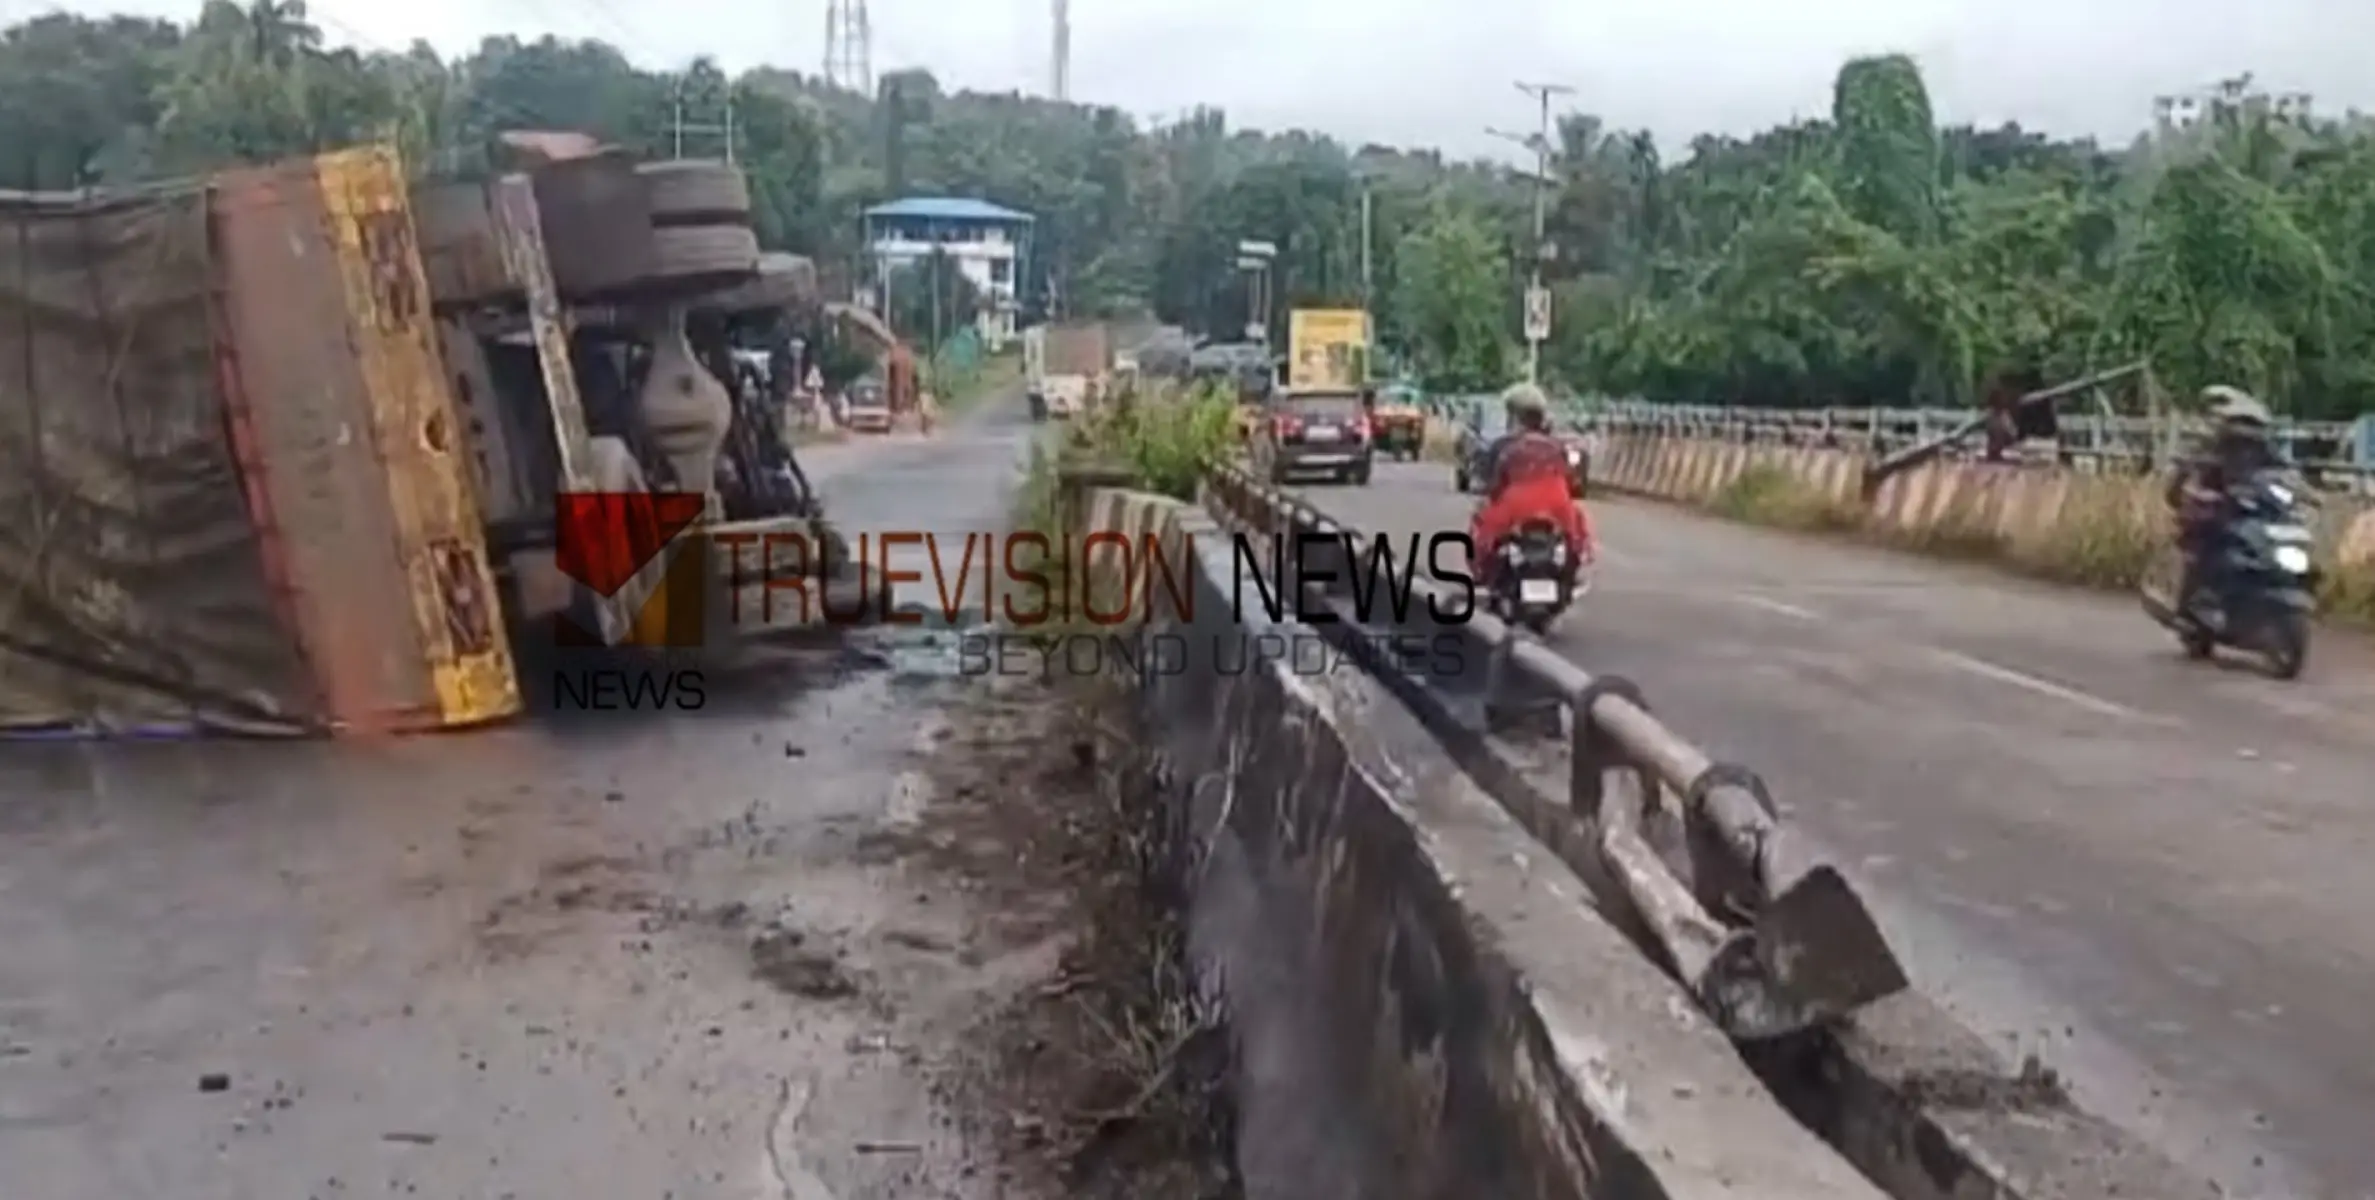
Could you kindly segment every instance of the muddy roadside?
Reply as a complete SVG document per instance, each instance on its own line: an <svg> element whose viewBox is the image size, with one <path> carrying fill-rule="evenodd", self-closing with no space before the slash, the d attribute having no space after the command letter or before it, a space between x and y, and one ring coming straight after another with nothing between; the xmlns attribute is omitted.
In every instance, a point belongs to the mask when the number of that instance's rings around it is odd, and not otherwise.
<svg viewBox="0 0 2375 1200"><path fill-rule="evenodd" d="M1172 850L1162 816L1139 803L1140 740L1112 679L998 679L961 711L930 771L936 797L918 837L903 840L915 867L983 897L975 939L995 954L1026 946L1047 947L1050 971L1010 991L950 1044L956 1051L942 1082L972 1136L991 1147L1033 1194L1121 1200L1225 1200L1239 1196L1228 1073L1230 1040L1217 1006L1199 990L1189 968Z"/></svg>
<svg viewBox="0 0 2375 1200"><path fill-rule="evenodd" d="M1226 1193L1163 1183L1208 1131L1164 1120L1180 1056L1128 1052L1133 1032L1163 1029L1147 948L1170 944L1136 907L1094 784L1112 755L1039 683L902 670L899 648L855 640L749 680L718 681L701 713L544 717L493 730L375 745L225 743L16 747L0 766L0 1194L58 1200L374 1195L772 1200L1024 1200L1093 1194L1197 1197ZM1026 428L991 423L841 479L854 519L949 531L1002 508Z"/></svg>

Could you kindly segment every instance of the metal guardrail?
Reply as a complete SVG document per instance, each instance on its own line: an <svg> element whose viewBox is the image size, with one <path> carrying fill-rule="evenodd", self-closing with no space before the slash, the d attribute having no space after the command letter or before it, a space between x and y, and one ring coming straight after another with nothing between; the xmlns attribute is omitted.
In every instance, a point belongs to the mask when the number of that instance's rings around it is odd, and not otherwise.
<svg viewBox="0 0 2375 1200"><path fill-rule="evenodd" d="M1721 1028L1739 1039L1769 1039L1836 1019L1907 986L1907 978L1865 907L1836 868L1796 852L1761 779L1744 766L1715 760L1652 717L1638 687L1619 677L1594 675L1487 613L1478 610L1457 628L1479 650L1482 676L1465 680L1495 725L1545 715L1555 706L1572 752L1570 805L1595 832L1597 861L1586 865L1618 884L1669 965ZM1343 557L1328 559L1326 548L1367 540L1299 499L1266 488L1233 463L1216 469L1210 483L1220 511L1245 529L1271 536L1314 538L1320 556L1287 556L1312 570L1307 578L1347 585L1353 574ZM1690 853L1689 881L1667 868L1642 829L1645 819L1679 817ZM1346 595L1345 625L1360 625ZM1666 797L1676 798L1678 812L1661 811Z"/></svg>
<svg viewBox="0 0 2375 1200"><path fill-rule="evenodd" d="M1812 408L1797 409L1654 404L1634 401L1571 409L1561 415L1582 429L1611 433L1862 451L1877 458L1945 438L1972 425L1981 414L1971 409ZM2149 418L2069 413L2058 416L2059 436L2051 451L2058 462L2082 470L2147 473L2167 464L2175 448L2208 430L2201 421L2154 421ZM2358 435L2355 424L2339 422L2284 422L2273 430L2273 440L2315 485L2332 490L2375 493L2375 463L2358 461L2353 452ZM1947 457L1967 455L1977 446L1949 448Z"/></svg>
<svg viewBox="0 0 2375 1200"><path fill-rule="evenodd" d="M1354 599L1352 556L1369 538L1297 497L1268 488L1237 464L1220 464L1207 474L1207 504L1238 533L1305 541L1280 559L1278 596L1318 600L1337 617L1320 628L1445 739L1446 749L1597 894L1602 908L1684 987L1786 1105L1892 1194L1926 1200L1981 1196L1996 1200L2115 1194L2208 1200L2219 1191L2119 1129L2070 1105L2054 1077L2031 1060L2013 1072L1972 1032L1911 988L1901 964L1845 875L1792 836L1759 775L1744 766L1714 758L1659 721L1633 681L1589 672L1533 637L1481 611L1431 632L1452 632L1483 654L1469 678L1418 677L1363 631L1375 609ZM1532 772L1498 755L1488 734L1551 715L1569 753L1565 805L1543 796ZM1452 715L1457 691L1481 701L1482 728ZM1455 611L1460 600L1420 577L1409 595L1427 593ZM1652 838L1653 825L1680 838Z"/></svg>

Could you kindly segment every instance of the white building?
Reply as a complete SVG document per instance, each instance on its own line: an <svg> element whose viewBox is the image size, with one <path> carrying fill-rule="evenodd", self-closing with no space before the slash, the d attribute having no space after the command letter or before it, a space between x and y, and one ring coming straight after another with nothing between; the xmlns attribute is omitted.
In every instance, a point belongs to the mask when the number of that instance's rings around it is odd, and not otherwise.
<svg viewBox="0 0 2375 1200"><path fill-rule="evenodd" d="M983 298L983 310L977 317L978 330L988 348L1000 348L1016 336L1019 289L1035 217L980 200L963 198L930 197L901 199L872 207L864 213L864 233L876 266L875 283L878 290L898 267L919 263L937 249L944 252ZM887 314L887 304L877 291L874 303Z"/></svg>

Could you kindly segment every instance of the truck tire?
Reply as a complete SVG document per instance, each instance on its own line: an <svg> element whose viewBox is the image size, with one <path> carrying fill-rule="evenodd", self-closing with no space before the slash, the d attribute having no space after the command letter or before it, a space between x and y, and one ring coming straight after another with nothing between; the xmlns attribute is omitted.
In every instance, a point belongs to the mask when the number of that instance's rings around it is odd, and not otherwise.
<svg viewBox="0 0 2375 1200"><path fill-rule="evenodd" d="M636 168L648 190L651 219L655 227L748 223L752 205L747 178L740 169L720 163L681 160L642 164Z"/></svg>
<svg viewBox="0 0 2375 1200"><path fill-rule="evenodd" d="M673 286L726 286L755 274L760 254L754 231L747 226L726 224L656 227L652 232L652 270L643 282Z"/></svg>
<svg viewBox="0 0 2375 1200"><path fill-rule="evenodd" d="M630 286L650 273L652 266L651 222L646 184L636 175L633 164L614 154L549 164L530 175L555 289L568 301L591 301L610 291Z"/></svg>

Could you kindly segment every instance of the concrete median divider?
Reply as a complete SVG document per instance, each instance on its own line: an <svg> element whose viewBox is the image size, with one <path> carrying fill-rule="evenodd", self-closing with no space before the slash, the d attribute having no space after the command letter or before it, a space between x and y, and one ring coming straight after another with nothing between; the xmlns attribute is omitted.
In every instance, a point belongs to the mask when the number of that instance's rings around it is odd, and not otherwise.
<svg viewBox="0 0 2375 1200"><path fill-rule="evenodd" d="M1215 786L1233 798L1199 810L1247 836L1262 832L1226 804L1280 805L1279 824L1250 846L1280 855L1319 910L1308 925L1333 948L1327 984L1410 979L1391 965L1397 949L1460 945L1462 926L1481 958L1425 960L1443 987L1458 960L1489 968L1468 985L1522 1034L1448 1043L1430 1029L1428 1071L1461 1069L1449 1046L1481 1047L1534 1073L1565 1067L1584 1106L1574 1111L1620 1131L1625 1104L1680 1082L1702 1094L1713 1079L1726 1091L1720 1125L1734 1152L1765 1146L1795 1173L1760 1170L1709 1194L1793 1196L1832 1168L1832 1156L1856 1168L1855 1184L1825 1195L1873 1194L1927 1200L2148 1196L2206 1200L2217 1192L2132 1136L2076 1107L2047 1068L2004 1063L1983 1041L1912 987L1847 876L1794 839L1755 773L1709 758L1651 715L1637 686L1593 674L1485 614L1429 624L1465 648L1451 673L1398 670L1350 593L1361 585L1327 556L1287 556L1279 593L1332 614L1310 627L1363 663L1364 672L1319 682L1282 674L1155 682L1165 712L1211 714L1184 762L1266 763L1265 751L1300 746L1277 769L1296 778L1252 778L1235 769ZM1536 1121L1490 1070L1463 1083L1374 1056L1379 1024L1409 1019L1409 995L1391 990L1332 1002L1370 1048L1378 1088L1426 1080L1432 1095L1469 1098L1498 1121ZM1210 479L1212 506L1240 537L1365 541L1358 530L1222 467ZM1535 1038L1606 1045L1665 1031L1657 1053L1578 1072L1572 1058L1541 1060ZM1740 457L1663 448L1630 467L1713 487ZM1424 728L1458 772L1380 736L1406 722ZM1546 697L1559 719L1550 755L1536 722L1500 725L1495 711L1535 711ZM1819 1135L1822 1153L1774 1130L1777 1109L1795 1116L1794 1129ZM1561 945L1536 958L1528 931L1558 919ZM1733 1066L1754 1071L1760 1104L1731 1093ZM1667 1160L1674 1184L1720 1177ZM1564 1003L1594 1023L1565 1032L1557 1020ZM1679 1024L1647 1000L1657 995L1697 1019ZM1198 583L1219 582L1230 563L1206 561ZM1461 918L1411 923L1448 901ZM1684 1140L1710 1170L1715 1149Z"/></svg>
<svg viewBox="0 0 2375 1200"><path fill-rule="evenodd" d="M1317 637L1290 616L1273 622L1228 533L1198 510L1156 497L1099 488L1082 496L1080 531L1122 534L1085 558L1101 589L1144 597L1153 606L1134 636L1178 648L1143 655L1137 690L1146 728L1160 731L1134 781L1174 827L1170 851L1200 976L1221 1001L1234 1046L1240 1158L1253 1197L1541 1197L1765 1197L1774 1200L1851 1200L1884 1195L1777 1102L1688 996L1595 908L1589 888L1456 764L1383 684L1353 665L1314 670L1293 655L1248 650ZM1186 567L1193 590L1176 595L1147 560L1158 555Z"/></svg>

